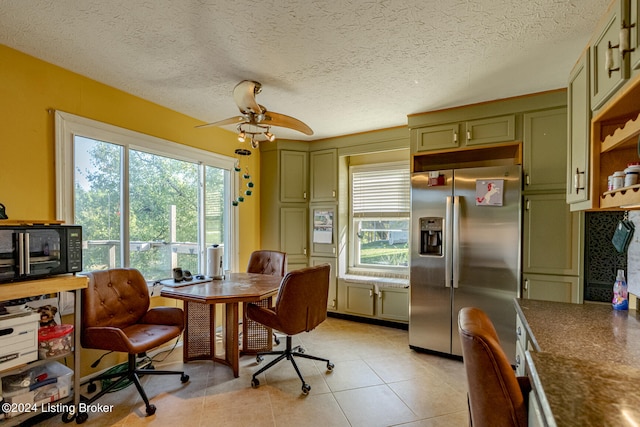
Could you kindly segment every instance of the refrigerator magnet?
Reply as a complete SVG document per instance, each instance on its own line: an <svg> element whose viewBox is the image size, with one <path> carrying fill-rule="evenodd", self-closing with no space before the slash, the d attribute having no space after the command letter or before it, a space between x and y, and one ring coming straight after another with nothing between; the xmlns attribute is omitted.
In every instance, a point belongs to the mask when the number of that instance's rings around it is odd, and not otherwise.
<svg viewBox="0 0 640 427"><path fill-rule="evenodd" d="M503 206L503 196L504 180L476 180L476 206Z"/></svg>

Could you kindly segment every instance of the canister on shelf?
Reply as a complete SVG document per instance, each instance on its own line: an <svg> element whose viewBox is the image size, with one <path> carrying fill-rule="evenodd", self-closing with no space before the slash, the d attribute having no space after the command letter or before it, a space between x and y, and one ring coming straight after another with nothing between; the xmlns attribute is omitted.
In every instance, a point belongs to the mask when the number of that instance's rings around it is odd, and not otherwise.
<svg viewBox="0 0 640 427"><path fill-rule="evenodd" d="M612 176L612 189L615 190L620 188L624 186L625 172L621 171L616 171Z"/></svg>
<svg viewBox="0 0 640 427"><path fill-rule="evenodd" d="M626 187L634 185L638 183L638 178L640 171L640 164L636 163L629 163L627 168L624 170L625 174L624 185Z"/></svg>

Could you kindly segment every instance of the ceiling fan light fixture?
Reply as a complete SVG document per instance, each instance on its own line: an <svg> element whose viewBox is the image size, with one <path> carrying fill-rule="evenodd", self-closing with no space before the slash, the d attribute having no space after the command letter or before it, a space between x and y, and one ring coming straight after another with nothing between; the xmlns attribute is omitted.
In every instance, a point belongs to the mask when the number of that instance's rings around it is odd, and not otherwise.
<svg viewBox="0 0 640 427"><path fill-rule="evenodd" d="M272 142L276 139L275 135L271 133L268 131L265 132L265 137L266 137L268 141Z"/></svg>
<svg viewBox="0 0 640 427"><path fill-rule="evenodd" d="M239 142L245 142L246 134L244 130L241 130L238 135L237 138Z"/></svg>

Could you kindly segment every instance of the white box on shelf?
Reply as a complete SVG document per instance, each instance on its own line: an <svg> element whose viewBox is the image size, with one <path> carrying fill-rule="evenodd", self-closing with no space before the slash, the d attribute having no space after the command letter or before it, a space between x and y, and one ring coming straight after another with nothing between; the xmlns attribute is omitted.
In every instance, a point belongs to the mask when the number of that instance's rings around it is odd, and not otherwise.
<svg viewBox="0 0 640 427"><path fill-rule="evenodd" d="M22 315L15 315L2 316L0 319L0 371L6 370L38 359L38 332L40 316L38 313L29 311Z"/></svg>

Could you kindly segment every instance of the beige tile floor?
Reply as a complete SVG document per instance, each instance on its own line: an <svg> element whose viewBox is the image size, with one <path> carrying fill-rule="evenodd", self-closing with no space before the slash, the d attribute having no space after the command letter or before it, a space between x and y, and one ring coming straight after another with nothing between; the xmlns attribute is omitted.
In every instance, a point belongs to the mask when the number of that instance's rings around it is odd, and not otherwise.
<svg viewBox="0 0 640 427"><path fill-rule="evenodd" d="M113 412L91 413L85 426L133 426L142 425L175 427L220 426L401 426L443 427L467 426L466 381L463 364L457 361L416 352L408 348L408 331L339 319L329 318L314 331L296 336L293 344L302 344L307 353L330 358L335 365L333 372L327 372L325 363L297 358L298 364L311 390L308 396L301 395L301 383L288 361L283 361L260 376L260 388L254 389L250 387L251 374L258 369L254 356L241 356L240 378L234 378L229 367L206 361L182 363L179 348L162 363L154 363L157 369L184 369L191 376L188 383L182 385L177 377L145 376L142 381L151 400L157 407L156 415L146 417L143 403L133 386L104 396L100 403L113 405ZM39 424L43 426L64 425L57 416ZM283 338L279 348L285 346ZM271 359L267 355L263 364Z"/></svg>

